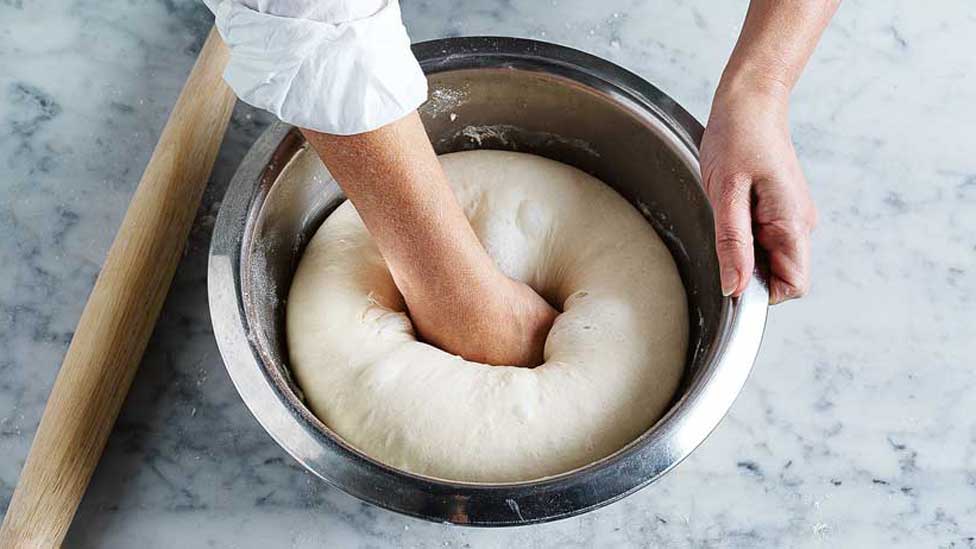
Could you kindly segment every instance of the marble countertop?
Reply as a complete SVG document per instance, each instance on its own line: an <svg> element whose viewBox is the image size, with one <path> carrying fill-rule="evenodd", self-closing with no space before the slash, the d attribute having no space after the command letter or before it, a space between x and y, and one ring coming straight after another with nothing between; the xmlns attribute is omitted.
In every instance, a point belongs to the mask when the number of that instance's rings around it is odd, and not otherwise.
<svg viewBox="0 0 976 549"><path fill-rule="evenodd" d="M551 524L504 530L468 529L427 523L368 506L316 480L281 450L245 409L221 364L208 317L205 264L209 237L223 191L242 155L269 122L268 116L238 104L182 264L128 400L67 539L70 547L610 547L639 546L754 547L976 547L976 214L976 40L976 7L967 1L870 3L850 0L843 5L796 91L793 110L794 136L822 216L814 244L814 288L807 299L774 308L755 372L727 418L701 448L662 481L605 509ZM41 2L0 0L0 369L0 511L9 500L50 388L95 276L172 104L211 23L210 13L196 0ZM402 0L407 26L415 40L454 35L497 34L531 37L568 44L617 62L657 84L703 121L720 71L736 37L747 2L589 0Z"/></svg>

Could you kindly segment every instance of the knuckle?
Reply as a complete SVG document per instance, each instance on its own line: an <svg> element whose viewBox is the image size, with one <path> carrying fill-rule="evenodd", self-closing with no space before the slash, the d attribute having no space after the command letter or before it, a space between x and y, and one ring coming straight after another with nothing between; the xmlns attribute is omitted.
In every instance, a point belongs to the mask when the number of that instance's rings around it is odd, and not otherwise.
<svg viewBox="0 0 976 549"><path fill-rule="evenodd" d="M727 224L719 227L716 232L716 242L717 248L721 251L738 251L747 248L752 245L752 234L736 226Z"/></svg>
<svg viewBox="0 0 976 549"><path fill-rule="evenodd" d="M805 280L790 284L792 298L793 297L803 297L808 293L809 289L809 283Z"/></svg>
<svg viewBox="0 0 976 549"><path fill-rule="evenodd" d="M720 187L718 194L719 205L723 207L730 207L742 203L744 198L748 195L750 187L748 176L737 174L722 178L719 183Z"/></svg>
<svg viewBox="0 0 976 549"><path fill-rule="evenodd" d="M765 227L774 234L790 241L796 241L803 237L807 232L804 220L797 216L780 219L769 222Z"/></svg>
<svg viewBox="0 0 976 549"><path fill-rule="evenodd" d="M789 221L787 225L789 234L795 239L801 239L809 233L809 226L805 217L797 216Z"/></svg>
<svg viewBox="0 0 976 549"><path fill-rule="evenodd" d="M810 230L813 230L818 225L819 219L819 213L817 208L812 204L811 204L808 211L807 224Z"/></svg>
<svg viewBox="0 0 976 549"><path fill-rule="evenodd" d="M798 299L802 298L806 296L807 292L805 288L789 287L785 295L789 299Z"/></svg>
<svg viewBox="0 0 976 549"><path fill-rule="evenodd" d="M746 174L739 172L723 173L713 166L709 166L704 173L705 190L712 199L716 206L722 206L736 201L741 198L744 193L748 191L750 184L750 177Z"/></svg>
<svg viewBox="0 0 976 549"><path fill-rule="evenodd" d="M779 277L784 294L792 298L796 298L805 296L809 290L809 280L805 273L798 269L790 273L787 273L783 276Z"/></svg>

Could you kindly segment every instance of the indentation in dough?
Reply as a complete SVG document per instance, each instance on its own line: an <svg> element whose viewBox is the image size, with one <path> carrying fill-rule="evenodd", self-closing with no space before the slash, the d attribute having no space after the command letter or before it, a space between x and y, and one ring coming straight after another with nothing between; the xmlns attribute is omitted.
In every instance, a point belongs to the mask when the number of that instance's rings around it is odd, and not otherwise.
<svg viewBox="0 0 976 549"><path fill-rule="evenodd" d="M666 247L635 208L592 176L554 161L525 154L496 151L473 151L442 156L441 161L459 201L488 252L506 273L529 283L546 298L563 306L546 341L545 363L533 369L475 364L416 340L400 294L357 212L348 202L335 209L309 243L292 282L288 300L286 326L291 369L310 409L347 443L382 463L418 474L451 480L478 482L512 482L532 480L566 472L612 454L651 427L666 410L681 377L687 346L687 301L678 271Z"/></svg>

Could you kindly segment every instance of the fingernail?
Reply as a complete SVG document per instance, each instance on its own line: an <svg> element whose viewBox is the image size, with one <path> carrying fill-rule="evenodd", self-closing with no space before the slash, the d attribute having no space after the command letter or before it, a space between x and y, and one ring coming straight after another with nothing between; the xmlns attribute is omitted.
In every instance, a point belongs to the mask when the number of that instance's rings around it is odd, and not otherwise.
<svg viewBox="0 0 976 549"><path fill-rule="evenodd" d="M723 297L728 297L735 291L739 284L738 273L734 268L725 268L721 270L722 291Z"/></svg>

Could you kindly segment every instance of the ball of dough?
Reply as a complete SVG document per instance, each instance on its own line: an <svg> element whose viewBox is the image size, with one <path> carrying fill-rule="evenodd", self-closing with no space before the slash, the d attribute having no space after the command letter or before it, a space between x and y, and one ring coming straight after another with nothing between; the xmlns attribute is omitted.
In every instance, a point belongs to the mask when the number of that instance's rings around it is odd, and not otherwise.
<svg viewBox="0 0 976 549"><path fill-rule="evenodd" d="M511 482L532 480L567 472L612 454L649 429L666 410L682 375L688 342L687 296L671 254L650 225L627 201L602 182L573 167L529 154L483 150L449 154L439 157L456 194L483 245L504 273L531 286L561 309L545 344L545 363L533 369L473 363L417 340L403 301L382 258L352 204L346 201L329 216L309 243L292 282L287 309L287 332L291 369L313 412L346 442L379 462L413 473L448 480L476 482Z"/></svg>

